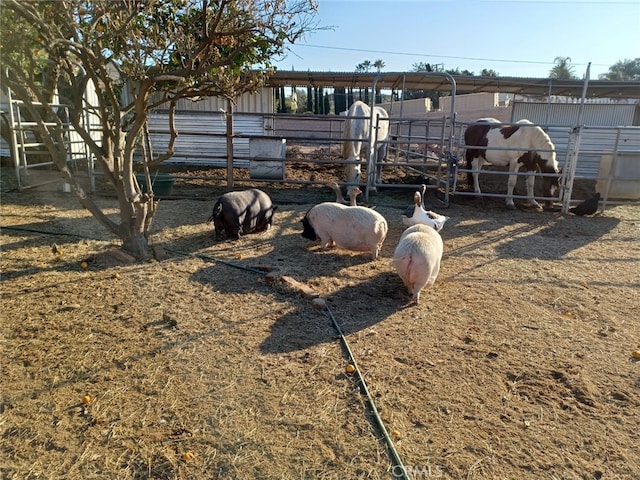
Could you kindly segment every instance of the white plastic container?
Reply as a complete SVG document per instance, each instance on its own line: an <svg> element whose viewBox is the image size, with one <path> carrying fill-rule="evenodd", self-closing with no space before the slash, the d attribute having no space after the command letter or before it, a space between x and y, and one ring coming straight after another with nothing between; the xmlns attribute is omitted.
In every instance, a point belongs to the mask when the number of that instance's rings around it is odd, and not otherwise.
<svg viewBox="0 0 640 480"><path fill-rule="evenodd" d="M600 162L598 176L599 178L596 184L596 191L610 199L640 200L640 152L618 152L617 154L611 153L602 154ZM607 186L610 178L611 181L608 193Z"/></svg>
<svg viewBox="0 0 640 480"><path fill-rule="evenodd" d="M278 138L250 138L249 142L250 158L250 175L251 179L265 179L284 180L284 161L286 154L286 139Z"/></svg>

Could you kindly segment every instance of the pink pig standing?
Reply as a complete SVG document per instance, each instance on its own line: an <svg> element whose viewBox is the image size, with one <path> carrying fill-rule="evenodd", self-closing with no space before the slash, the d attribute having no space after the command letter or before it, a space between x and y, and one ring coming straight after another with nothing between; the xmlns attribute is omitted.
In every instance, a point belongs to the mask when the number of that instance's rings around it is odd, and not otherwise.
<svg viewBox="0 0 640 480"><path fill-rule="evenodd" d="M418 304L421 290L434 284L438 275L443 251L443 242L441 236L433 227L422 224L418 224L406 229L403 233L395 250L392 262L412 297L414 303Z"/></svg>

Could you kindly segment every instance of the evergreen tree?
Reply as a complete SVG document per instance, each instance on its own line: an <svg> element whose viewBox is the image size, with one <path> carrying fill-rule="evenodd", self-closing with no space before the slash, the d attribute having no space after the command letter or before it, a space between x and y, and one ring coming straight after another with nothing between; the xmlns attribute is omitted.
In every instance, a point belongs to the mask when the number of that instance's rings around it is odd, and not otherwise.
<svg viewBox="0 0 640 480"><path fill-rule="evenodd" d="M320 102L319 98L320 94L320 90L317 86L314 90L314 104L313 113L316 114L320 113Z"/></svg>
<svg viewBox="0 0 640 480"><path fill-rule="evenodd" d="M633 60L628 60L618 61L617 63L610 67L607 73L599 75L599 80L629 81L640 81L640 57Z"/></svg>
<svg viewBox="0 0 640 480"><path fill-rule="evenodd" d="M337 116L341 112L347 110L347 96L346 91L344 87L336 87L334 90L334 112Z"/></svg>
<svg viewBox="0 0 640 480"><path fill-rule="evenodd" d="M306 110L309 112L313 112L313 99L312 88L311 86L307 86L307 97L306 106L307 106Z"/></svg>

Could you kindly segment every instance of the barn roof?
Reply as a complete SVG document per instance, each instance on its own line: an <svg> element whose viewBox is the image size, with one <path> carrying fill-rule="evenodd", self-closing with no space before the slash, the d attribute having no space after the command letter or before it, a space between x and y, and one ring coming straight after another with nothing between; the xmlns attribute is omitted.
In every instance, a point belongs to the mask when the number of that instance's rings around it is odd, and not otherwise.
<svg viewBox="0 0 640 480"><path fill-rule="evenodd" d="M266 81L267 86L288 86L341 87L363 88L371 86L376 79L378 88L399 90L403 89L412 90L451 91L450 77L456 81L456 94L485 92L543 96L554 95L576 97L581 97L584 85L582 80L547 79L541 78L467 76L458 75L450 76L437 72L382 72L378 73L287 71L278 71ZM640 81L589 80L586 97L625 98L640 98Z"/></svg>

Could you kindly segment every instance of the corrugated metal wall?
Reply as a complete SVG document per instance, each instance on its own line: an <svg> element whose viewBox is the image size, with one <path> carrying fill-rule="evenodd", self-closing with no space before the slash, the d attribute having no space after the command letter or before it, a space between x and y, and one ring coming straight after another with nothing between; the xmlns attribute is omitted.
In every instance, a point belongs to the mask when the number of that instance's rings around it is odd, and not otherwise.
<svg viewBox="0 0 640 480"><path fill-rule="evenodd" d="M575 177L592 179L597 178L602 155L617 152L624 152L629 153L640 152L640 127L594 127L586 126L583 130L580 143ZM547 131L556 148L557 160L562 168L565 163L569 141L569 136L572 129L568 127L549 127Z"/></svg>
<svg viewBox="0 0 640 480"><path fill-rule="evenodd" d="M89 79L87 83L84 95L85 109L83 119L84 126L89 132L91 137L98 145L102 145L102 124L99 116L92 112L99 111L99 100L93 80ZM70 151L70 155L75 159L81 159L90 155L89 151L85 144L84 140L75 130L71 129L69 133Z"/></svg>
<svg viewBox="0 0 640 480"><path fill-rule="evenodd" d="M234 112L249 113L270 114L274 113L274 94L272 88L262 88L257 94L243 94L237 101L234 107ZM196 102L188 99L182 99L177 102L177 111L184 112L226 112L227 108L227 104L226 99L219 97L204 97Z"/></svg>
<svg viewBox="0 0 640 480"><path fill-rule="evenodd" d="M481 111L494 108L500 106L500 93L477 93L475 94L460 95L455 97L456 112L475 111ZM417 114L425 114L433 111L431 99L427 98L416 99L393 102L385 102L378 105L387 110L391 116L414 116ZM451 110L452 96L446 96L439 99L439 107L437 111L445 114L449 114Z"/></svg>
<svg viewBox="0 0 640 480"><path fill-rule="evenodd" d="M181 98L176 105L176 127L179 133L175 146L175 155L164 163L168 164L185 164L203 166L224 167L227 163L226 117L227 103L226 99L219 97L206 97L196 101ZM233 123L234 135L233 144L234 168L249 168L249 136L265 136L267 131L272 129L274 106L272 88L263 88L256 94L245 94L238 98L233 108ZM156 154L166 148L169 137L168 114L162 110L149 114L149 128L152 147Z"/></svg>
<svg viewBox="0 0 640 480"><path fill-rule="evenodd" d="M575 126L578 120L580 105L573 103L544 103L515 101L513 105L511 122L515 122L521 119L528 119L532 122L544 126L558 125L565 126ZM581 125L598 126L636 126L638 118L636 111L640 106L632 104L584 104Z"/></svg>
<svg viewBox="0 0 640 480"><path fill-rule="evenodd" d="M224 167L227 163L226 141L226 115L218 112L177 112L175 120L175 126L179 133L175 145L175 155L165 162L168 164L177 164L186 163L192 165ZM249 168L249 138L242 138L248 136L265 136L264 117L260 115L236 114L233 117L233 129L236 136L233 140L234 166L240 168ZM149 118L149 129L152 147L155 155L166 150L169 139L168 113L150 113Z"/></svg>

